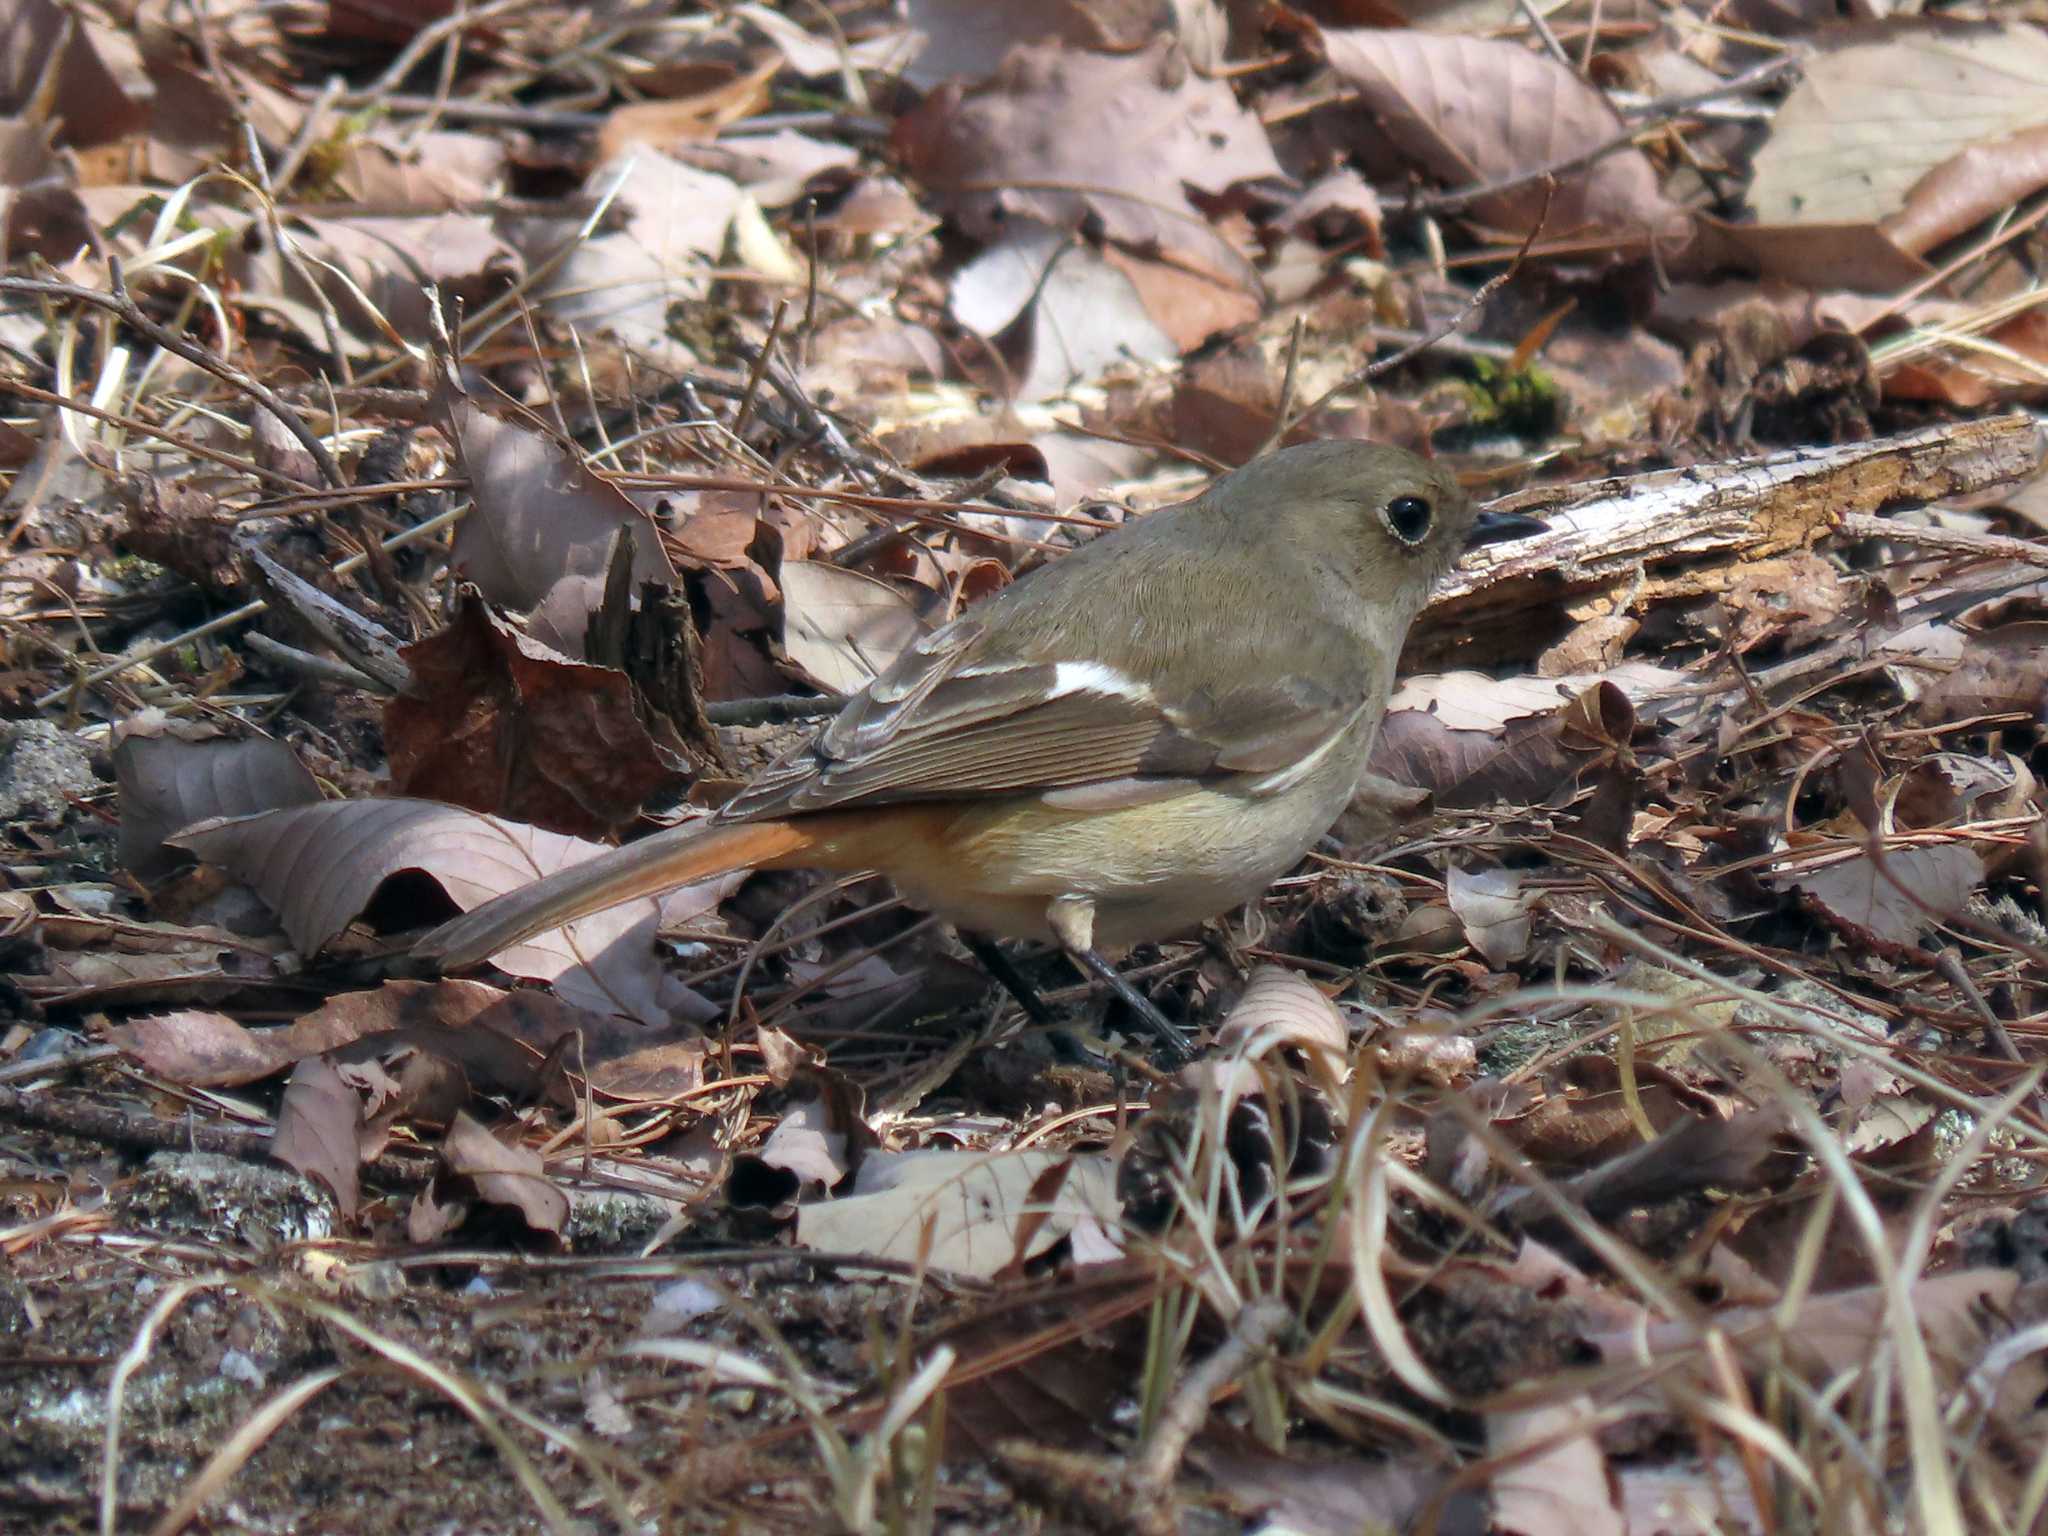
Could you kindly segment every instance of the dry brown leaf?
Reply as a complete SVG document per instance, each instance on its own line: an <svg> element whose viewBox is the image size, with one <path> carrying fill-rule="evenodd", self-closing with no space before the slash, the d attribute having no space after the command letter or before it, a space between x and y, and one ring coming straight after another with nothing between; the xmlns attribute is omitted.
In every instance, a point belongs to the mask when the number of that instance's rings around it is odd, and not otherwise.
<svg viewBox="0 0 2048 1536"><path fill-rule="evenodd" d="M1123 53L1143 47L1173 23L1175 7L1167 0L1017 0L993 6L982 0L909 0L907 15L917 53L903 68L903 78L925 92L950 79L974 82L994 72L1012 48L1022 44L1058 44L1101 53Z"/></svg>
<svg viewBox="0 0 2048 1536"><path fill-rule="evenodd" d="M848 1127L838 1122L831 1096L821 1094L800 1099L787 1107L757 1153L759 1162L787 1173L795 1180L798 1192L829 1191L840 1183L852 1167Z"/></svg>
<svg viewBox="0 0 2048 1536"><path fill-rule="evenodd" d="M623 228L597 234L577 243L544 291L545 307L554 317L588 335L606 333L651 361L676 368L689 368L695 357L671 332L668 310L677 303L703 298L708 288L708 274L722 251L742 192L729 178L702 171L656 149L640 147L618 162L605 162L585 180L586 194L597 198L618 191L614 206L623 218ZM510 233L531 266L554 254L578 234L578 224L565 220L533 220Z"/></svg>
<svg viewBox="0 0 2048 1536"><path fill-rule="evenodd" d="M0 113L14 114L32 103L47 71L53 74L55 97L42 105L63 122L66 141L75 146L106 144L142 130L148 123L155 92L132 29L115 25L95 11L55 4L53 0L10 0L0 12ZM60 65L52 72L60 41L65 44Z"/></svg>
<svg viewBox="0 0 2048 1536"><path fill-rule="evenodd" d="M450 626L403 651L413 679L409 689L386 703L383 720L394 794L440 800L575 835L604 835L629 826L649 799L687 783L685 768L657 747L638 712L635 687L623 672L570 660L500 620L473 591L465 591Z"/></svg>
<svg viewBox="0 0 2048 1536"><path fill-rule="evenodd" d="M184 1010L109 1026L106 1037L158 1076L189 1086L230 1086L255 1081L279 1071L287 1063L272 1046L273 1032L257 1034L222 1013L203 1010Z"/></svg>
<svg viewBox="0 0 2048 1536"><path fill-rule="evenodd" d="M1455 190L1490 184L1581 155L1618 137L1624 125L1601 93L1547 55L1513 42L1408 31L1339 29L1322 34L1329 62L1383 121L1393 143L1421 168ZM1553 195L1539 181L1474 202L1474 215L1499 228L1523 233L1549 208L1543 237L1556 239L1589 232L1625 242L1666 235L1685 223L1685 213L1661 193L1646 156L1629 147L1558 179Z"/></svg>
<svg viewBox="0 0 2048 1536"><path fill-rule="evenodd" d="M1886 232L1902 249L1917 253L1933 249L1996 213L2024 200L2048 181L2048 127L2034 126L1994 140L1971 144L1925 174L1907 190L1902 208L1885 222Z"/></svg>
<svg viewBox="0 0 2048 1536"><path fill-rule="evenodd" d="M120 856L123 866L145 880L167 873L180 862L165 845L170 835L199 821L317 802L322 798L318 783L288 747L248 726L231 731L215 721L173 721L156 711L144 710L119 723L112 755L120 794Z"/></svg>
<svg viewBox="0 0 2048 1536"><path fill-rule="evenodd" d="M1521 890L1521 878L1517 871L1502 869L1467 870L1454 867L1447 875L1447 900L1451 910L1459 919L1471 943L1491 967L1500 970L1526 954L1530 941L1532 897Z"/></svg>
<svg viewBox="0 0 2048 1536"><path fill-rule="evenodd" d="M333 1192L340 1215L352 1219L359 1206L360 1135L364 1124L361 1100L333 1064L318 1056L305 1058L296 1066L280 1103L270 1155L308 1177L317 1179Z"/></svg>
<svg viewBox="0 0 2048 1536"><path fill-rule="evenodd" d="M546 1176L540 1154L525 1146L504 1143L464 1112L455 1116L441 1150L450 1175L470 1181L480 1199L518 1211L531 1229L560 1239L567 1222L570 1207L566 1194Z"/></svg>
<svg viewBox="0 0 2048 1536"><path fill-rule="evenodd" d="M1633 731L1634 713L1628 691L1614 680L1519 678L1498 682L1476 674L1455 673L1409 680L1394 698L1372 752L1371 771L1393 782L1431 791L1442 806L1471 807L1502 801L1519 805L1544 803L1575 784L1583 771L1626 745ZM1645 668L1630 679L1647 692L1660 687L1662 669Z"/></svg>
<svg viewBox="0 0 2048 1536"><path fill-rule="evenodd" d="M615 541L623 535L631 540L633 586L652 581L673 587L677 576L646 513L610 481L534 428L491 415L445 383L434 399L436 412L470 477L476 506L459 527L450 553L456 569L494 602L522 612L537 609L558 592L574 595L574 601L547 603L550 623L535 628L541 639L572 655L580 649L583 626L600 596Z"/></svg>
<svg viewBox="0 0 2048 1536"><path fill-rule="evenodd" d="M852 693L863 687L927 632L911 599L895 587L866 575L819 561L785 561L779 573L784 603L784 648L790 660L810 683L831 692Z"/></svg>
<svg viewBox="0 0 2048 1536"><path fill-rule="evenodd" d="M1277 965L1261 965L1252 972L1237 1004L1216 1031L1218 1051L1242 1050L1252 1060L1275 1047L1302 1051L1317 1081L1336 1101L1349 1071L1349 1038L1345 1019L1331 1000L1304 976Z"/></svg>
<svg viewBox="0 0 2048 1536"><path fill-rule="evenodd" d="M0 117L0 250L9 260L35 255L61 262L91 240L96 230L77 187L78 175L72 156L55 148L50 124Z"/></svg>
<svg viewBox="0 0 2048 1536"><path fill-rule="evenodd" d="M224 961L241 959L249 945L224 934L217 942L197 937L168 952L132 954L95 951L52 956L47 970L31 974L17 973L9 979L25 996L44 1007L177 1007L218 1003L274 976L273 968L266 962L232 969Z"/></svg>
<svg viewBox="0 0 2048 1536"><path fill-rule="evenodd" d="M2023 618L1995 625L1968 636L1954 669L1938 677L1914 703L1913 718L1924 724L1940 724L1987 715L2021 713L2037 719L2048 718L2048 622Z"/></svg>
<svg viewBox="0 0 2048 1536"><path fill-rule="evenodd" d="M1260 1529L1298 1536L1348 1536L1415 1529L1415 1521L1447 1479L1446 1470L1423 1457L1317 1459L1309 1455L1277 1455L1249 1434L1232 1433L1212 1423L1189 1449L1189 1458L1244 1514L1261 1516ZM1455 1490L1439 1511L1439 1531L1479 1531L1485 1523L1477 1490Z"/></svg>
<svg viewBox="0 0 2048 1536"><path fill-rule="evenodd" d="M1036 1256L1086 1222L1114 1232L1119 1222L1114 1161L1106 1156L1025 1151L997 1154L926 1150L903 1153L873 1153L863 1161L851 1194L799 1208L796 1235L801 1245L824 1252L855 1253L929 1265L942 1272L987 1278Z"/></svg>
<svg viewBox="0 0 2048 1536"><path fill-rule="evenodd" d="M671 152L687 164L726 177L740 185L763 208L780 208L796 202L814 188L840 184L855 174L860 155L850 146L825 142L785 128L771 134L750 134L702 144L676 146Z"/></svg>
<svg viewBox="0 0 2048 1536"><path fill-rule="evenodd" d="M754 114L767 104L769 83L782 67L781 60L772 58L746 73L726 71L726 78L689 94L626 103L611 110L598 134L596 159L603 164L621 163L636 149L649 148L671 154L681 145L714 139L721 128Z"/></svg>
<svg viewBox="0 0 2048 1536"><path fill-rule="evenodd" d="M1489 1454L1502 1463L1492 1475L1492 1528L1521 1536L1628 1536L1628 1529L1617 1503L1618 1490L1597 1440L1598 1412L1590 1395L1583 1394L1520 1411L1497 1410L1485 1416Z"/></svg>
<svg viewBox="0 0 2048 1536"><path fill-rule="evenodd" d="M1818 53L1804 67L1802 79L1773 116L1770 137L1756 155L1747 201L1762 225L1879 224L1900 213L1916 183L1966 149L2048 122L2048 37L2032 25L1972 29L1901 29L1879 42ZM1904 225L1907 235L1935 235L1947 220L1930 208ZM1900 247L1916 253L1927 248L1899 237Z"/></svg>
<svg viewBox="0 0 2048 1536"><path fill-rule="evenodd" d="M389 982L378 988L339 995L284 1028L253 1031L220 1013L186 1011L109 1026L107 1037L159 1076L192 1087L231 1087L265 1078L310 1055L332 1054L341 1061L410 1049L450 1061L479 1091L525 1102L541 1091L541 1062L558 1051L567 1071L587 1075L592 1088L613 1098L665 1098L702 1083L705 1043L683 1024L655 1029L578 1009L534 988L509 992L472 980Z"/></svg>
<svg viewBox="0 0 2048 1536"><path fill-rule="evenodd" d="M1032 219L1059 231L1078 229L1091 214L1109 239L1160 253L1218 279L1256 291L1256 280L1246 260L1187 199L1188 186L1212 194L1282 174L1263 127L1222 81L1197 77L1168 41L1123 57L1026 46L1012 51L994 76L970 94L943 89L898 121L895 142L912 169L978 239L996 241L1016 218Z"/></svg>
<svg viewBox="0 0 2048 1536"><path fill-rule="evenodd" d="M1890 880L1866 852L1813 871L1779 873L1772 882L1780 889L1798 888L1812 908L1849 937L1883 951L1913 951L1934 925L1964 909L1985 878L1981 859L1968 845L1951 843L1928 847L1891 848L1883 861Z"/></svg>
<svg viewBox="0 0 2048 1536"><path fill-rule="evenodd" d="M1236 284L1224 282L1173 263L1141 256L1114 245L1104 248L1101 259L1127 279L1151 321L1181 354L1193 351L1211 339L1253 324L1263 311L1259 297Z"/></svg>
<svg viewBox="0 0 2048 1536"><path fill-rule="evenodd" d="M606 850L604 846L432 802L395 800L332 801L248 817L210 821L183 833L174 841L254 887L279 915L294 944L309 954L321 949L363 911L385 880L412 869L433 878L463 910ZM513 974L552 982L562 1000L598 1013L620 1013L656 1024L678 1016L702 1023L720 1011L674 978L654 949L660 924L681 921L707 910L745 878L738 872L649 899L626 903L533 938L493 957L493 964Z"/></svg>
<svg viewBox="0 0 2048 1536"><path fill-rule="evenodd" d="M1127 271L1104 254L1031 219L1019 219L1004 236L956 273L950 289L952 312L962 324L988 337L1001 332L1029 308L1028 363L1015 380L1016 398L1027 401L1056 397L1073 385L1091 383L1117 366L1163 364L1178 356L1178 344L1153 318Z"/></svg>
<svg viewBox="0 0 2048 1536"><path fill-rule="evenodd" d="M333 175L336 186L352 202L398 212L438 212L477 207L502 194L510 160L504 141L482 133L441 130L402 136L387 123L369 123L337 147Z"/></svg>
<svg viewBox="0 0 2048 1536"><path fill-rule="evenodd" d="M329 333L323 299L339 322L339 338L354 356L384 355L391 345L387 329L403 338L426 334L430 284L448 303L480 304L511 284L522 272L520 257L481 214L450 212L430 216L329 218L300 215L284 225L285 236L299 259L291 262L277 247L270 221L252 215L226 244L228 267L240 289L240 303L290 327L306 345L325 350ZM317 294L307 287L308 274L320 290Z"/></svg>
<svg viewBox="0 0 2048 1536"><path fill-rule="evenodd" d="M1901 248L1875 223L1783 224L1735 225L1703 214L1696 217L1696 239L1673 263L1682 271L1705 275L1725 269L1751 273L1762 278L1816 290L1891 295L1931 277L1932 267Z"/></svg>

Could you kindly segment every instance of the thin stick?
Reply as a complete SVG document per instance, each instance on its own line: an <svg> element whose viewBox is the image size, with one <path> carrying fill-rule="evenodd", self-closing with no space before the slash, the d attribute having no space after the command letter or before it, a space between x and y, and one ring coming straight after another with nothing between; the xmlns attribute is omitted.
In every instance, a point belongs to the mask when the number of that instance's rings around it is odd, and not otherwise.
<svg viewBox="0 0 2048 1536"><path fill-rule="evenodd" d="M118 259L109 258L109 277L114 291L109 293L72 284L40 279L0 276L0 292L43 298L68 299L111 313L157 346L187 360L245 394L269 411L307 450L328 486L344 485L342 472L323 442L284 400L264 385L206 349L165 328L143 312L128 293Z"/></svg>
<svg viewBox="0 0 2048 1536"><path fill-rule="evenodd" d="M1646 130L1665 124L1695 107L1732 95L1746 94L1772 83L1798 66L1798 58L1788 55L1759 66L1714 87L1687 95L1667 98L1646 108L1644 120L1586 151L1493 181L1461 189L1415 194L1398 206L1402 213L1459 211L1472 203L1553 178L1560 178L1587 168L1602 159L1632 146Z"/></svg>
<svg viewBox="0 0 2048 1536"><path fill-rule="evenodd" d="M2048 566L2048 547L2020 538L1961 530L1917 526L1866 513L1844 513L1836 531L1842 538L1886 540L1951 555L1993 560L2007 560L2035 566Z"/></svg>
<svg viewBox="0 0 2048 1536"><path fill-rule="evenodd" d="M778 300L765 340L751 367L730 431L735 440L742 436L762 382L769 369L775 345L779 337L788 309L788 300Z"/></svg>
<svg viewBox="0 0 2048 1536"><path fill-rule="evenodd" d="M76 691L99 685L131 669L142 666L175 649L233 627L268 610L267 601L259 598L127 657L119 658L36 699L35 708L52 708ZM391 552L422 540L459 520L470 508L466 505L451 509L385 540L378 547L380 551ZM332 575L337 578L349 576L369 562L372 553L366 551L348 557L333 568Z"/></svg>
<svg viewBox="0 0 2048 1536"><path fill-rule="evenodd" d="M1293 421L1292 410L1298 378L1298 365L1305 332L1305 314L1297 313L1291 327L1282 383L1273 427L1253 457L1260 457L1278 447Z"/></svg>
<svg viewBox="0 0 2048 1536"><path fill-rule="evenodd" d="M306 491L305 483L287 474L260 466L131 416L106 410L83 401L7 378L0 378L0 389L30 400L51 405L118 426L144 437L164 442L192 455L276 484L292 492Z"/></svg>
<svg viewBox="0 0 2048 1536"><path fill-rule="evenodd" d="M1492 295L1515 275L1548 218L1549 200L1547 196L1542 214L1533 224L1521 248L1504 270L1482 283L1455 315L1438 328L1387 357L1370 363L1343 378L1295 416L1294 421L1310 420L1338 395L1380 376L1432 347L1466 323ZM1285 423L1278 434L1281 438L1293 423Z"/></svg>

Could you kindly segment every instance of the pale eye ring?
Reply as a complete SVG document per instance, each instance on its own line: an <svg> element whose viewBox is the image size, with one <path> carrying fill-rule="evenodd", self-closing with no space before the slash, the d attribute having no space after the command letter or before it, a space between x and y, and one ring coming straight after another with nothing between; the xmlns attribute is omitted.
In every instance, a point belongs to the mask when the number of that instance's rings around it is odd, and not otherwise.
<svg viewBox="0 0 2048 1536"><path fill-rule="evenodd" d="M1433 519L1433 510L1428 500L1416 495L1402 495L1394 498L1387 504L1383 516L1387 526L1396 538L1409 545L1419 544L1429 535Z"/></svg>

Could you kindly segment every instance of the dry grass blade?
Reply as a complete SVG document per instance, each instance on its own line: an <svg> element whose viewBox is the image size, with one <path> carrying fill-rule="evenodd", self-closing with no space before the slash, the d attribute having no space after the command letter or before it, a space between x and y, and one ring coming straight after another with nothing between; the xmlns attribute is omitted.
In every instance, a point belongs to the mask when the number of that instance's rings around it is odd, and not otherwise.
<svg viewBox="0 0 2048 1536"><path fill-rule="evenodd" d="M506 1410L489 1402L487 1391L402 1343L372 1329L340 1307L300 1295L266 1288L263 1294L275 1304L304 1312L337 1330L409 1376L443 1395L467 1416L488 1441L526 1493L543 1523L557 1536L578 1536L580 1527L549 1486L547 1478L510 1435L501 1419ZM549 1435L574 1451L575 1441L555 1431ZM604 1489L611 1484L594 1464L587 1464ZM615 1488L611 1490L615 1514L626 1515ZM521 1414L530 1429L537 1422Z"/></svg>
<svg viewBox="0 0 2048 1536"><path fill-rule="evenodd" d="M349 1367L333 1367L307 1375L272 1397L241 1423L193 1478L176 1501L151 1528L151 1536L177 1536L215 1496L222 1493L240 1468L284 1422L321 1392L349 1374Z"/></svg>

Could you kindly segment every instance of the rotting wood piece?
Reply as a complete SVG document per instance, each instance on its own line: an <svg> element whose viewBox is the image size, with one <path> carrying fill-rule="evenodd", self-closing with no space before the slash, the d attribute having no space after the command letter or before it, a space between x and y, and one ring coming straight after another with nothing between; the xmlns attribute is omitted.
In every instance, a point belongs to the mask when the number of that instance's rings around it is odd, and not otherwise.
<svg viewBox="0 0 2048 1536"><path fill-rule="evenodd" d="M1583 613L1603 595L1641 582L1634 606L1724 591L1740 565L1818 544L1850 517L1976 493L2029 478L2042 467L2042 434L2030 416L2018 414L1946 425L1864 443L1788 451L1757 460L1683 468L1515 493L1491 503L1492 510L1537 516L1550 526L1547 534L1479 550L1450 575L1413 633L1404 665L1415 669L1531 656L1556 634L1529 622L1533 611L1557 616L1561 634L1567 608Z"/></svg>

